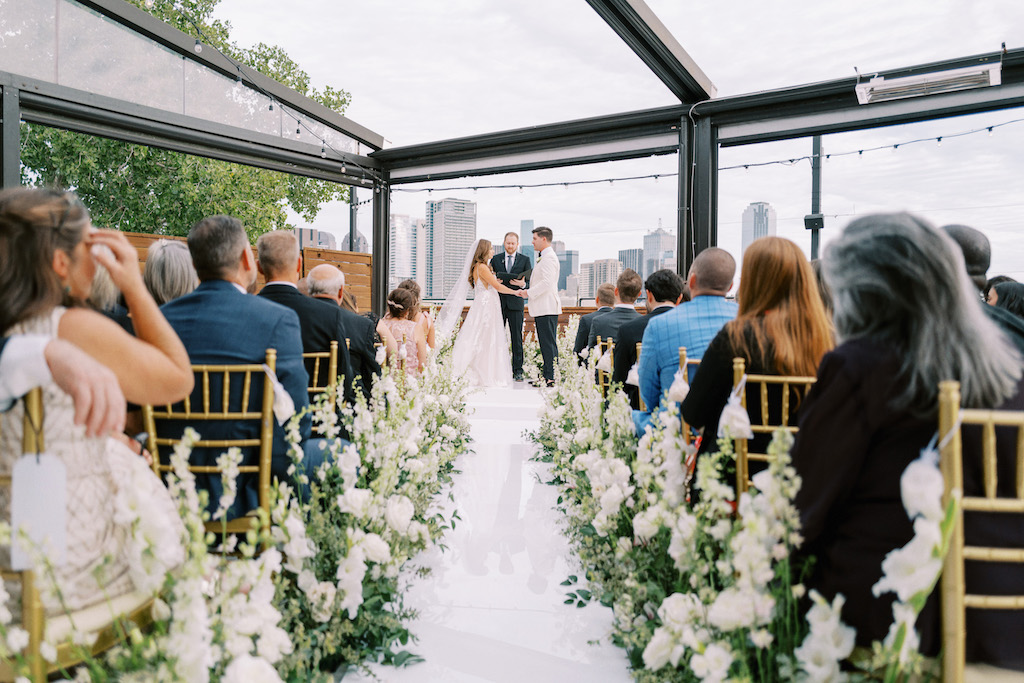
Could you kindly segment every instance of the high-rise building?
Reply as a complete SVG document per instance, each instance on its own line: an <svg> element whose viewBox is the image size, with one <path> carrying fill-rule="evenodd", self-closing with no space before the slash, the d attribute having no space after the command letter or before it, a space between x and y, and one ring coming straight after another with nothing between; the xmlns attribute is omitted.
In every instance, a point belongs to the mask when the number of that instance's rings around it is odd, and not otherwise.
<svg viewBox="0 0 1024 683"><path fill-rule="evenodd" d="M350 235L347 230L344 237L343 237L340 249L343 251L351 251L361 253L370 253L370 249L368 240L362 232L357 230L356 235L355 248L350 247Z"/></svg>
<svg viewBox="0 0 1024 683"><path fill-rule="evenodd" d="M643 257L643 271L638 270L643 280L657 270L664 268L666 259L675 257L676 236L659 227L657 230L651 232L644 236Z"/></svg>
<svg viewBox="0 0 1024 683"><path fill-rule="evenodd" d="M643 276L643 270L644 250L639 248L620 250L618 253L618 260L621 262L623 269L632 269Z"/></svg>
<svg viewBox="0 0 1024 683"><path fill-rule="evenodd" d="M296 228L292 230L298 240L300 249L309 247L335 250L337 249L335 236L330 233L310 228Z"/></svg>
<svg viewBox="0 0 1024 683"><path fill-rule="evenodd" d="M530 219L521 220L520 233L520 252L526 256L530 261L531 268L535 266L536 262L536 256L534 248L532 244L532 231L534 228L534 220Z"/></svg>
<svg viewBox="0 0 1024 683"><path fill-rule="evenodd" d="M622 265L618 259L602 259L596 260L593 264L593 284L595 293L597 287L604 283L610 283L614 284L622 271Z"/></svg>
<svg viewBox="0 0 1024 683"><path fill-rule="evenodd" d="M560 240L555 240L550 244L555 251L555 253L561 256L565 251L565 243Z"/></svg>
<svg viewBox="0 0 1024 683"><path fill-rule="evenodd" d="M578 297L582 299L594 298L596 287L594 280L594 263L590 262L581 264L578 279Z"/></svg>
<svg viewBox="0 0 1024 683"><path fill-rule="evenodd" d="M767 202L752 202L744 211L742 217L742 252L746 251L747 247L755 240L762 237L776 234L776 212Z"/></svg>
<svg viewBox="0 0 1024 683"><path fill-rule="evenodd" d="M476 226L477 206L475 202L452 198L436 201L427 201L426 206L426 272L423 279L427 298L442 299L448 296L463 267L464 258L477 240Z"/></svg>
<svg viewBox="0 0 1024 683"><path fill-rule="evenodd" d="M564 250L559 255L559 262L560 266L559 277L558 290L562 291L567 289L567 282L569 277L578 273L579 269L579 252L576 250Z"/></svg>
<svg viewBox="0 0 1024 683"><path fill-rule="evenodd" d="M388 290L394 289L402 281L406 279L420 280L423 275L424 245L425 239L424 220L400 214L391 214L389 222L390 253L388 279Z"/></svg>

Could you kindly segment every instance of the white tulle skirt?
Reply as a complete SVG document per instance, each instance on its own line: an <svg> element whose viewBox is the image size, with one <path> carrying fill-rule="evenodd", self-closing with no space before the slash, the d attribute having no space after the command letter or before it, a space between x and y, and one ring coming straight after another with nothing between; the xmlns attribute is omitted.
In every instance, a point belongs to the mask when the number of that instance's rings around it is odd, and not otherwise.
<svg viewBox="0 0 1024 683"><path fill-rule="evenodd" d="M454 343L453 354L454 367L457 373L466 377L470 385L482 387L511 386L512 382L511 360L497 291L485 285L476 288L475 298Z"/></svg>

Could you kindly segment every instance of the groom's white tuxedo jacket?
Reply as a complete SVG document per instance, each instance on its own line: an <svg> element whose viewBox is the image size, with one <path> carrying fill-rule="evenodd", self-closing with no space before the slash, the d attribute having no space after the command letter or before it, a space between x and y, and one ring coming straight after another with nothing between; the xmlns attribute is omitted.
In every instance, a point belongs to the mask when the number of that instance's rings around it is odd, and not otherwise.
<svg viewBox="0 0 1024 683"><path fill-rule="evenodd" d="M527 307L529 314L534 318L546 315L560 315L562 311L557 289L560 268L558 256L553 248L550 246L542 251L532 273L530 281L528 302Z"/></svg>

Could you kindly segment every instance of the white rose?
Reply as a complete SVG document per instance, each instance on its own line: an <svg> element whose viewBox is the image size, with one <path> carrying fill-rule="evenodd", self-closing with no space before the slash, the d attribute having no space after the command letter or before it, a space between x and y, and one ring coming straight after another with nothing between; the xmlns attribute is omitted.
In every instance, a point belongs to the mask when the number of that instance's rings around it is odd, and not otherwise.
<svg viewBox="0 0 1024 683"><path fill-rule="evenodd" d="M265 683L281 681L274 667L264 659L245 654L234 658L225 670L222 680L225 683Z"/></svg>
<svg viewBox="0 0 1024 683"><path fill-rule="evenodd" d="M727 648L715 643L708 645L703 654L697 654L692 658L690 663L692 671L699 677L707 681L725 681L733 660L732 654Z"/></svg>
<svg viewBox="0 0 1024 683"><path fill-rule="evenodd" d="M664 667L668 662L675 644L674 639L668 630L662 626L655 630L653 637L643 651L643 659L645 667L650 670L656 671Z"/></svg>
<svg viewBox="0 0 1024 683"><path fill-rule="evenodd" d="M633 529L635 538L643 541L647 541L657 534L661 527L660 510L656 508L651 508L633 517Z"/></svg>
<svg viewBox="0 0 1024 683"><path fill-rule="evenodd" d="M405 496L392 496L387 502L385 512L385 519L387 524L395 531L399 533L405 534L410 526L410 523L415 512L413 504L409 498Z"/></svg>
<svg viewBox="0 0 1024 683"><path fill-rule="evenodd" d="M333 605L336 594L336 589L333 583L327 582L318 582L309 593L309 598L311 606L311 612L314 620L320 623L325 623L329 621L333 614Z"/></svg>
<svg viewBox="0 0 1024 683"><path fill-rule="evenodd" d="M346 513L352 514L357 517L362 518L367 515L372 502L373 494L369 489L349 488L344 494L337 496L337 504L340 511Z"/></svg>
<svg viewBox="0 0 1024 683"><path fill-rule="evenodd" d="M376 533L369 533L360 540L360 544L364 550L368 560L382 564L387 562L391 559L390 548L388 544Z"/></svg>

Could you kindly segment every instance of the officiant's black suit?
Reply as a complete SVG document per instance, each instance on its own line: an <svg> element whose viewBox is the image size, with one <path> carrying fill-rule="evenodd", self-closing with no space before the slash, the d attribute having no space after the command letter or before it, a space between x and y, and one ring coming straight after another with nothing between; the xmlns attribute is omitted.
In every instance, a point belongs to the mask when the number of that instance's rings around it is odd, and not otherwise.
<svg viewBox="0 0 1024 683"><path fill-rule="evenodd" d="M512 344L512 364L513 376L518 379L523 376L523 339L524 299L512 295L500 294L501 308L503 321L508 323L510 331ZM518 252L513 255L510 269L506 267L506 260L507 252L503 249L500 253L495 255L491 260L490 264L497 278L505 285L512 289L522 289L509 282L514 279L520 279L531 270L529 258Z"/></svg>

